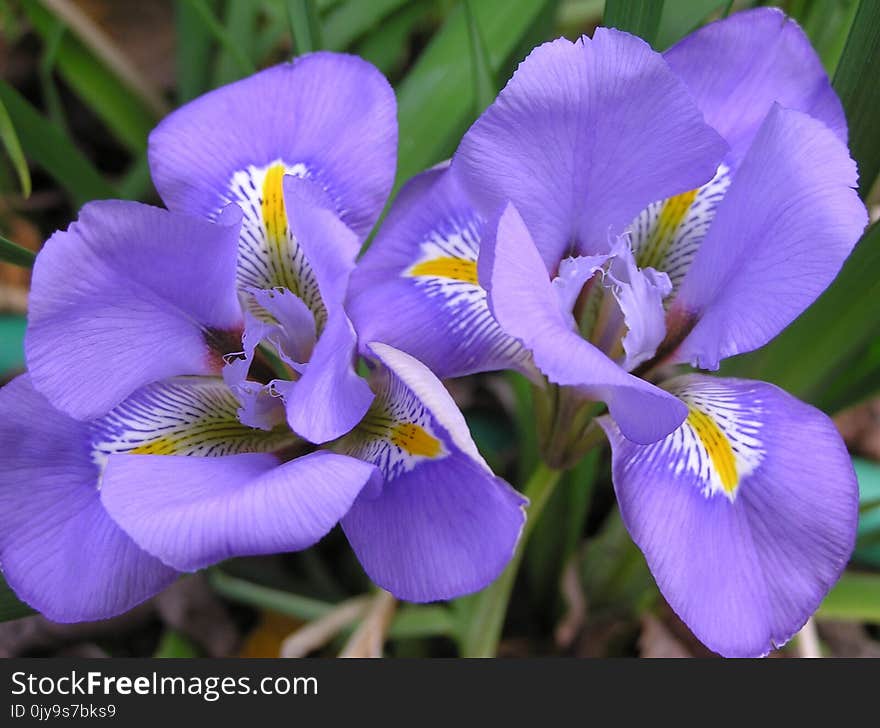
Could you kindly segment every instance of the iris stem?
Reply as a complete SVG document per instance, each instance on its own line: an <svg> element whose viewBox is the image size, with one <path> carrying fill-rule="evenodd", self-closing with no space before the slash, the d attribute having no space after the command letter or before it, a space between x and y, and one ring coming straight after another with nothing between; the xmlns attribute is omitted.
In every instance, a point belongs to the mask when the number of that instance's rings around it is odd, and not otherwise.
<svg viewBox="0 0 880 728"><path fill-rule="evenodd" d="M463 657L491 657L496 654L510 598L528 538L535 526L541 513L563 472L549 467L543 463L539 463L524 489L524 493L529 499L528 517L514 556L500 577L492 584L476 596L461 634L461 652Z"/></svg>

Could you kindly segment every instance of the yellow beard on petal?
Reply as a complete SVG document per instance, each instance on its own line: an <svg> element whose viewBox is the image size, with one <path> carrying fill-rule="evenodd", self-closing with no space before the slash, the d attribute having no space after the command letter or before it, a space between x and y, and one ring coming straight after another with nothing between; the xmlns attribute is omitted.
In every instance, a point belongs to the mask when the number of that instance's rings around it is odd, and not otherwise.
<svg viewBox="0 0 880 728"><path fill-rule="evenodd" d="M450 279L476 285L478 284L477 269L476 261L448 256L424 260L415 264L406 272L409 277L433 277Z"/></svg>
<svg viewBox="0 0 880 728"><path fill-rule="evenodd" d="M718 475L723 489L728 496L732 496L738 488L739 480L734 453L728 438L711 417L695 407L691 406L686 420L702 443L711 460L712 464Z"/></svg>
<svg viewBox="0 0 880 728"><path fill-rule="evenodd" d="M439 440L430 434L422 427L413 423L399 423L390 428L390 441L411 455L435 458L441 453L442 446Z"/></svg>

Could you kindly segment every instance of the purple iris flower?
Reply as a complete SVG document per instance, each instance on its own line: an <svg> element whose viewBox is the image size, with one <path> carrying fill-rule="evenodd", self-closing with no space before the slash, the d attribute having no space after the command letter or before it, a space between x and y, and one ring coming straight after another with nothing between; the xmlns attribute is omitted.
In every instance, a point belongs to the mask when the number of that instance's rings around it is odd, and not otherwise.
<svg viewBox="0 0 880 728"><path fill-rule="evenodd" d="M854 543L858 488L844 444L828 417L769 384L695 374L669 377L671 363L715 370L723 358L761 347L795 319L832 281L868 222L856 192L857 169L847 150L844 111L804 33L778 10L762 8L707 25L661 55L633 36L605 28L574 43L561 39L534 49L495 101L465 135L450 167L428 171L406 187L352 280L349 310L360 332L406 350L446 377L501 368L520 369L545 389L554 410L544 434L549 462L565 465L583 452L585 426L601 400L609 410L599 421L612 444L614 484L625 525L643 552L666 600L706 645L724 655L762 655L785 642L802 626L843 570ZM393 323L377 314L378 303L389 295L399 302Z"/></svg>
<svg viewBox="0 0 880 728"><path fill-rule="evenodd" d="M524 499L493 474L477 452L461 414L437 378L413 357L378 342L364 348L372 373L364 380L355 371L356 336L342 304L359 245L377 218L391 187L396 163L395 100L389 84L374 67L354 57L317 52L207 94L169 116L150 136L150 161L155 184L170 211L118 200L85 205L77 222L48 240L34 267L26 348L28 372L0 390L0 440L5 462L0 474L0 561L6 580L22 599L57 622L99 619L123 612L160 590L178 576L230 557L298 550L314 544L339 521L370 577L402 599L421 601L449 598L480 589L496 577L512 555L524 521Z"/></svg>

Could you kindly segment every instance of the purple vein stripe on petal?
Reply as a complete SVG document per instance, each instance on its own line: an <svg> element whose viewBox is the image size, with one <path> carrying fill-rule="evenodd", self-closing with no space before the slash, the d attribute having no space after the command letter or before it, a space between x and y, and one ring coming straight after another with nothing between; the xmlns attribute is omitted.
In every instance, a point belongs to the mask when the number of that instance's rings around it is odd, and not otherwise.
<svg viewBox="0 0 880 728"><path fill-rule="evenodd" d="M524 60L503 91L466 134L453 160L453 167L480 211L488 217L506 200L515 204L533 235L547 269L553 272L560 259L571 253L591 255L608 251L609 233L619 234L647 204L700 186L712 177L727 148L724 142L705 122L686 88L659 55L638 37L610 29L598 28L593 38L583 37L574 43L562 38L538 47Z"/></svg>
<svg viewBox="0 0 880 728"><path fill-rule="evenodd" d="M724 656L760 656L783 644L802 627L843 571L853 547L858 516L858 487L848 452L832 422L822 413L767 383L691 375L667 384L689 404L691 414L682 428L658 443L643 447L626 440L612 421L603 422L613 449L613 479L624 523L643 552L664 597L702 642Z"/></svg>
<svg viewBox="0 0 880 728"><path fill-rule="evenodd" d="M5 578L19 598L55 622L74 622L104 619L121 614L160 591L174 580L177 573L139 548L109 517L100 502L98 487L99 470L91 456L89 426L53 409L43 396L34 390L26 374L16 379L0 390L0 449L3 453L3 466L0 470L0 563Z"/></svg>
<svg viewBox="0 0 880 728"><path fill-rule="evenodd" d="M25 348L33 385L57 407L82 420L102 415L140 386L175 375L219 373L223 354L240 348L241 311L235 292L236 248L240 215L231 210L216 224L133 202L99 201L84 206L76 223L52 236L37 259L33 274Z"/></svg>

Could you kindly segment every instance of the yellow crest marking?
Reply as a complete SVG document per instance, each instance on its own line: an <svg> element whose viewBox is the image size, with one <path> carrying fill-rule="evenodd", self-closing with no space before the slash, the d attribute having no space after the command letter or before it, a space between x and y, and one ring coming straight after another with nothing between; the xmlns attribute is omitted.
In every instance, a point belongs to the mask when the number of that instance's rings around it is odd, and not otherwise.
<svg viewBox="0 0 880 728"><path fill-rule="evenodd" d="M442 448L439 440L431 435L422 427L413 423L400 423L391 427L389 431L389 438L392 443L414 456L422 456L435 459L440 453Z"/></svg>
<svg viewBox="0 0 880 728"><path fill-rule="evenodd" d="M649 235L639 255L639 268L660 266L673 241L675 233L686 216L698 193L698 188L667 199L663 204L654 228Z"/></svg>
<svg viewBox="0 0 880 728"><path fill-rule="evenodd" d="M145 455L171 455L176 453L178 443L173 439L165 437L160 437L151 441L146 442L130 451L130 454Z"/></svg>
<svg viewBox="0 0 880 728"><path fill-rule="evenodd" d="M478 285L477 266L475 261L449 256L425 260L414 265L407 271L407 275L414 277L437 277L450 279Z"/></svg>
<svg viewBox="0 0 880 728"><path fill-rule="evenodd" d="M266 171L262 191L262 215L269 240L276 244L286 241L287 229L287 218L282 184L286 169L280 164L274 164Z"/></svg>
<svg viewBox="0 0 880 728"><path fill-rule="evenodd" d="M729 439L710 416L700 410L690 406L687 421L704 446L719 477L725 493L729 496L735 492L739 484L739 478L734 454Z"/></svg>

